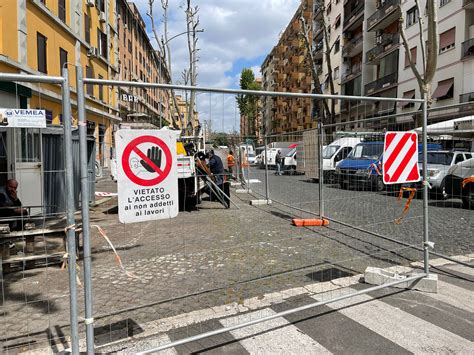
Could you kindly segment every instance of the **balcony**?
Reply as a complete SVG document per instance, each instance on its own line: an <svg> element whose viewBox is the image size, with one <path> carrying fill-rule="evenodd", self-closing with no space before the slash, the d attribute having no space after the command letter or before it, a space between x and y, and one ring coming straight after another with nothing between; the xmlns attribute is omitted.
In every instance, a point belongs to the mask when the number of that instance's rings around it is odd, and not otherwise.
<svg viewBox="0 0 474 355"><path fill-rule="evenodd" d="M359 65L355 65L351 68L348 68L341 78L341 84L345 82L347 82L353 79L359 75L361 74L362 67L361 62Z"/></svg>
<svg viewBox="0 0 474 355"><path fill-rule="evenodd" d="M315 1L314 6L314 18L315 20L320 19L322 18L323 14L324 5L324 1Z"/></svg>
<svg viewBox="0 0 474 355"><path fill-rule="evenodd" d="M368 31L374 31L382 29L386 27L398 18L400 17L399 5L401 1L399 0L380 0L379 4L384 4L379 6L378 10L368 18L367 23L367 27Z"/></svg>
<svg viewBox="0 0 474 355"><path fill-rule="evenodd" d="M474 0L464 0L463 3L463 7L467 9L474 9Z"/></svg>
<svg viewBox="0 0 474 355"><path fill-rule="evenodd" d="M346 7L345 6L344 13L344 20L343 24L344 32L348 27L353 25L359 17L359 15L363 15L363 12L365 4L363 0L358 3L351 1L348 2L352 8L348 11L346 11Z"/></svg>
<svg viewBox="0 0 474 355"><path fill-rule="evenodd" d="M323 55L323 49L324 45L323 44L323 40L321 40L315 45L313 51L313 55L314 59L321 59Z"/></svg>
<svg viewBox="0 0 474 355"><path fill-rule="evenodd" d="M379 79L369 83L369 84L365 85L365 91L366 95L372 95L377 92L385 89L397 84L398 78L398 72L393 72L395 73L390 74Z"/></svg>
<svg viewBox="0 0 474 355"><path fill-rule="evenodd" d="M472 39L470 39L462 43L462 59L469 58L469 57L473 58L474 56L474 38Z"/></svg>
<svg viewBox="0 0 474 355"><path fill-rule="evenodd" d="M472 93L468 93L460 95L459 103L472 103L470 104L464 105L460 107L460 111L464 112L467 111L472 111L474 108L474 92L470 92Z"/></svg>
<svg viewBox="0 0 474 355"><path fill-rule="evenodd" d="M350 40L343 46L342 51L342 55L346 57L351 57L355 55L360 53L362 50L363 38L362 34L360 34Z"/></svg>
<svg viewBox="0 0 474 355"><path fill-rule="evenodd" d="M385 33L378 37L376 37L376 41L377 45L366 53L367 60L366 64L377 64L382 57L392 51L392 49L397 48L400 42L400 33Z"/></svg>
<svg viewBox="0 0 474 355"><path fill-rule="evenodd" d="M296 55L291 57L291 63L297 65L298 65L304 62L305 56L300 55Z"/></svg>

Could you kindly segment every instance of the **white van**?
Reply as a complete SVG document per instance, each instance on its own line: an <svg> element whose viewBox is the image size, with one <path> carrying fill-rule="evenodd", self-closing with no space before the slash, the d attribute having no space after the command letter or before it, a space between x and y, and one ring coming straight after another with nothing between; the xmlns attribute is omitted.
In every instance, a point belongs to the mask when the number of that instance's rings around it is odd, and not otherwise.
<svg viewBox="0 0 474 355"><path fill-rule="evenodd" d="M323 151L323 161L324 181L328 183L333 184L337 182L337 178L335 173L336 165L341 161L347 157L347 156L357 144L361 142L361 137L343 137L337 139L327 146Z"/></svg>

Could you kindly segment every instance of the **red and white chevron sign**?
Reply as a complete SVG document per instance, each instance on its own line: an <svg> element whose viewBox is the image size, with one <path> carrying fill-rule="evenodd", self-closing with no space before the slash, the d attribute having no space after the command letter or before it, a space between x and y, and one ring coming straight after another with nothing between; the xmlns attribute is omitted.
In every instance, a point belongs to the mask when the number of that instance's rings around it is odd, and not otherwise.
<svg viewBox="0 0 474 355"><path fill-rule="evenodd" d="M396 184L412 182L416 182L420 180L420 174L418 164L418 137L416 132L386 132L385 137L382 170L384 184Z"/></svg>

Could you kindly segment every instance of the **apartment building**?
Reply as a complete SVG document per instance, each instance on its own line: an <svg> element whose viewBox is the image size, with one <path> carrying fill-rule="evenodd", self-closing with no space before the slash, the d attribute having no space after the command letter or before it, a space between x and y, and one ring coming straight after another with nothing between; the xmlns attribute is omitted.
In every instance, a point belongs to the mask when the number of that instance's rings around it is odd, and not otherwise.
<svg viewBox="0 0 474 355"><path fill-rule="evenodd" d="M438 18L439 50L437 68L432 84L432 94L433 102L431 107L435 109L444 106L454 105L456 107L450 109L435 110L429 114L429 122L434 122L474 114L474 5L474 0L438 0ZM410 51L415 59L418 70L422 70L422 56L419 43L418 16L416 9L412 1L402 2L402 9L405 19L405 30ZM400 59L398 65L398 88L397 93L399 97L419 98L420 94L417 82L408 64L404 48L400 48ZM408 126L410 122L407 118L397 118L398 123ZM398 108L398 112L405 112L410 110L410 105L404 105ZM457 107L458 103L473 102L473 104ZM421 9L425 8L426 0L420 2ZM424 31L426 39L426 27Z"/></svg>
<svg viewBox="0 0 474 355"><path fill-rule="evenodd" d="M419 88L413 73L408 64L399 29L399 19L403 17L406 36L411 53L415 57L418 69L423 72L419 35L418 16L414 0L376 0L372 1L356 0L320 0L314 2L313 15L313 51L323 92L329 93L328 78L326 34L329 41L331 67L336 93L355 96L420 98ZM474 101L474 0L437 0L438 12L438 28L440 44L437 69L432 88L433 105L434 111L430 112L430 121L434 122L474 113L474 105L459 106L458 104ZM348 123L344 129L414 128L414 120L412 115L402 115L414 109L414 104L400 104L381 102L366 102L359 100L341 101L335 111L337 122L348 122L375 115L386 116L399 113L399 117L386 118L374 124ZM263 86L267 90L285 91L288 86L284 81L280 86L274 75L278 73L277 62L278 54L275 49L279 46L286 52L286 46L291 47L291 41L282 36L277 47L273 49L262 66ZM267 125L278 125L279 118L276 114L278 108L267 99L264 103L264 112ZM296 119L289 115L289 122L280 129L287 132L292 127L301 127ZM426 0L420 0L420 7L425 12ZM449 105L454 106L448 109L435 109ZM426 39L426 20L424 31ZM322 26L326 26L325 32Z"/></svg>
<svg viewBox="0 0 474 355"><path fill-rule="evenodd" d="M119 80L161 83L168 83L170 78L162 56L159 51L155 51L147 34L145 23L134 3L123 0L116 0L117 13L118 49ZM169 105L170 101L169 92L155 88L138 88L120 87L118 94L118 106L122 122L128 125L135 125L150 124L156 127L160 127L171 124Z"/></svg>
<svg viewBox="0 0 474 355"><path fill-rule="evenodd" d="M110 79L115 78L117 71L115 1L107 0L17 0L0 2L0 72L22 73L38 75L61 76L63 67L68 66L71 91L72 117L68 118L72 120L73 125L77 125L76 77L74 65L81 66L88 77ZM45 150L51 136L43 138L45 130L33 129L3 129L1 133L5 145L6 154L0 158L0 165L9 170L9 177L21 177L20 190L22 201L34 205L42 202L43 174ZM103 168L109 166L112 138L113 125L119 121L117 106L117 93L113 87L87 87L85 106L89 133L96 138L96 159ZM36 108L45 110L47 123L53 127L63 123L61 90L59 86L33 83L10 83L2 82L0 86L0 108Z"/></svg>
<svg viewBox="0 0 474 355"><path fill-rule="evenodd" d="M198 112L194 109L192 116L188 114L189 110L189 99L180 95L176 95L177 111L174 107L174 103L172 99L171 106L170 110L173 116L173 120L176 124L178 129L185 132L190 135L194 134L196 130L200 126Z"/></svg>
<svg viewBox="0 0 474 355"><path fill-rule="evenodd" d="M307 24L312 24L313 0L304 0L301 4L288 25L281 35L278 43L264 61L261 67L262 75L262 86L264 90L295 92L312 92L312 76L306 46L300 36L301 29L299 18L301 13ZM262 111L264 117L260 120L265 123L266 133L279 133L307 129L315 126L311 113L311 100L306 98L291 99L279 97L264 98ZM313 34L311 28L309 36Z"/></svg>

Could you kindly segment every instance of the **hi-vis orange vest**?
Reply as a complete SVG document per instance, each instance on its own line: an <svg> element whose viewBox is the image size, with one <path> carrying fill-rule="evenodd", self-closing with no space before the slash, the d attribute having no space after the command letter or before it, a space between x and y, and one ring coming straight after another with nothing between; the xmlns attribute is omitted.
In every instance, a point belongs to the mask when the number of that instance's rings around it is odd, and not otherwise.
<svg viewBox="0 0 474 355"><path fill-rule="evenodd" d="M227 163L229 167L233 167L235 164L235 159L233 155L229 154L228 153L227 159Z"/></svg>

